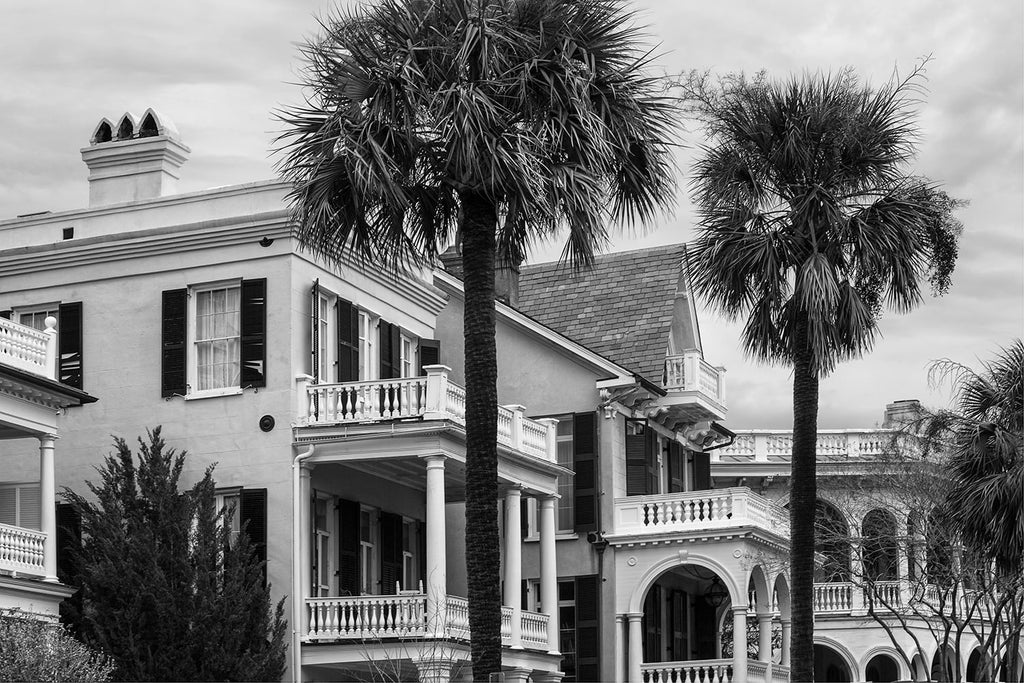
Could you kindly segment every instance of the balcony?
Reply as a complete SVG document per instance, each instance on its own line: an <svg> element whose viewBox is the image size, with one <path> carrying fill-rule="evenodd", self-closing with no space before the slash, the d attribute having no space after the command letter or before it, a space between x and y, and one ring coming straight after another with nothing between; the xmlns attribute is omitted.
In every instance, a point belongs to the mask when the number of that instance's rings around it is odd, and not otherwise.
<svg viewBox="0 0 1024 683"><path fill-rule="evenodd" d="M50 316L46 321L46 330L42 331L0 318L0 364L49 379L56 379L57 339L55 328L56 320Z"/></svg>
<svg viewBox="0 0 1024 683"><path fill-rule="evenodd" d="M421 377L326 384L306 384L299 392L299 427L316 427L350 425L370 425L384 422L441 420L449 422L464 431L466 422L466 389L448 380L449 368L438 365L425 367L426 376ZM527 456L551 463L557 463L555 447L555 420L533 420L525 417L525 407L516 406L499 406L497 421L497 444Z"/></svg>
<svg viewBox="0 0 1024 683"><path fill-rule="evenodd" d="M725 378L725 369L711 365L705 361L699 351L688 351L683 354L666 357L663 384L667 394L659 399L658 405L668 408L677 423L693 423L723 419L726 413Z"/></svg>
<svg viewBox="0 0 1024 683"><path fill-rule="evenodd" d="M0 570L18 574L36 575L41 577L46 575L44 556L45 543L47 535L40 531L4 524L0 523Z"/></svg>
<svg viewBox="0 0 1024 683"><path fill-rule="evenodd" d="M888 429L846 429L842 430L818 430L817 435L816 451L819 462L840 462L872 459L883 455L891 442L894 432ZM718 463L770 462L785 463L791 462L793 438L791 430L751 430L737 433L732 444L713 452L712 461Z"/></svg>
<svg viewBox="0 0 1024 683"><path fill-rule="evenodd" d="M614 535L619 536L657 536L666 534L685 533L703 534L704 532L753 527L785 539L789 537L789 520L787 510L743 486L727 489L694 491L621 498L614 501L615 517Z"/></svg>
<svg viewBox="0 0 1024 683"><path fill-rule="evenodd" d="M374 641L433 638L468 642L470 633L467 599L448 595L442 613L443 627L435 632L429 628L426 593L415 594L325 598L311 598L306 600L309 627L304 640L308 642L352 641ZM548 652L548 614L521 612L520 617L521 644L523 648ZM514 612L512 607L502 607L501 624L502 644L507 647L514 646L512 623Z"/></svg>

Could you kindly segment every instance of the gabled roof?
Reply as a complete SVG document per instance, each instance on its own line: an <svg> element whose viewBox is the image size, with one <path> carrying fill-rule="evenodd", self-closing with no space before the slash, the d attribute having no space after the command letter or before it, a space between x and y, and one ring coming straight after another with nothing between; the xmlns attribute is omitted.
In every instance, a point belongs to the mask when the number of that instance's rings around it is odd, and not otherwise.
<svg viewBox="0 0 1024 683"><path fill-rule="evenodd" d="M591 269L574 273L571 268L554 262L524 266L520 269L518 309L548 327L660 386L667 352L678 286L683 272L684 245L678 244L599 256Z"/></svg>

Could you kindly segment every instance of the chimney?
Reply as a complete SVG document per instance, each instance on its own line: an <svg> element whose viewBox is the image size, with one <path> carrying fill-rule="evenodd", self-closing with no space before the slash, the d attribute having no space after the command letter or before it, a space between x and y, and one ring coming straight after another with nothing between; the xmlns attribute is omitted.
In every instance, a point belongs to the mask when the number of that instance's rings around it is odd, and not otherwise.
<svg viewBox="0 0 1024 683"><path fill-rule="evenodd" d="M152 109L147 109L141 119L127 111L114 127L106 117L96 126L88 147L81 148L81 155L89 170L89 207L156 198L176 193L180 167L187 159L191 150L181 142L179 134L172 122Z"/></svg>
<svg viewBox="0 0 1024 683"><path fill-rule="evenodd" d="M496 258L495 273L495 300L517 309L519 298L519 264L506 263L499 254ZM461 245L456 243L439 255L444 270L455 277L463 280L463 270Z"/></svg>
<svg viewBox="0 0 1024 683"><path fill-rule="evenodd" d="M922 407L919 400L915 399L899 400L889 404L886 407L882 425L883 428L894 428L915 420L921 417L923 412Z"/></svg>

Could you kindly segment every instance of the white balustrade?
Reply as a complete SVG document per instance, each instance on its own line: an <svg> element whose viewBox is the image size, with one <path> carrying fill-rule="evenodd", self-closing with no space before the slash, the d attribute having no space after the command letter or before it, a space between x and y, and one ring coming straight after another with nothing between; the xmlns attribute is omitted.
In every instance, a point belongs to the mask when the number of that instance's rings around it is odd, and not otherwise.
<svg viewBox="0 0 1024 683"><path fill-rule="evenodd" d="M748 683L768 683L770 663L757 660L748 659L747 664L747 679Z"/></svg>
<svg viewBox="0 0 1024 683"><path fill-rule="evenodd" d="M511 643L513 608L509 606L501 606L500 633L503 644Z"/></svg>
<svg viewBox="0 0 1024 683"><path fill-rule="evenodd" d="M548 650L548 624L549 618L547 614L524 611L521 614L521 629L523 646L527 648Z"/></svg>
<svg viewBox="0 0 1024 683"><path fill-rule="evenodd" d="M789 683L790 679L790 667L777 663L773 663L771 668L770 679L773 683Z"/></svg>
<svg viewBox="0 0 1024 683"><path fill-rule="evenodd" d="M739 526L753 525L787 537L789 530L788 517L785 511L775 503L752 492L746 486L725 489L682 492L645 496L632 496L615 500L615 534L654 534L679 531L727 528Z"/></svg>
<svg viewBox="0 0 1024 683"><path fill-rule="evenodd" d="M38 375L52 379L56 379L55 359L57 350L56 332L50 324L52 317L47 317L48 326L46 331L41 331L0 317L0 363Z"/></svg>
<svg viewBox="0 0 1024 683"><path fill-rule="evenodd" d="M873 593L874 599L877 607L894 608L898 608L902 607L902 588L899 581L877 581L865 586L865 591ZM865 604L871 597L870 595L865 597Z"/></svg>
<svg viewBox="0 0 1024 683"><path fill-rule="evenodd" d="M46 534L40 531L0 523L0 570L31 574L45 575L44 558L44 548L46 540Z"/></svg>
<svg viewBox="0 0 1024 683"><path fill-rule="evenodd" d="M311 598L306 600L309 617L309 640L320 640L383 638L422 636L425 632L426 595L393 595L323 598Z"/></svg>
<svg viewBox="0 0 1024 683"><path fill-rule="evenodd" d="M830 583L814 583L814 611L819 612L850 612L853 607L853 584L848 582L834 582Z"/></svg>
<svg viewBox="0 0 1024 683"><path fill-rule="evenodd" d="M652 663L644 663L640 666L644 683L732 683L732 659L717 659L715 660L698 660Z"/></svg>
<svg viewBox="0 0 1024 683"><path fill-rule="evenodd" d="M724 404L724 385L723 370L708 363L702 358L699 351L688 351L680 355L667 356L665 360L664 380L665 388L670 391L693 391L702 393L710 397L719 403Z"/></svg>
<svg viewBox="0 0 1024 683"><path fill-rule="evenodd" d="M466 402L465 389L449 381L445 366L429 366L425 377L377 380L355 382L311 384L306 376L299 376L299 425L315 426L411 419L446 419L460 426L465 426ZM531 456L557 463L554 429L555 421L529 419L524 416L525 409L521 406L499 407L497 423L498 443Z"/></svg>
<svg viewBox="0 0 1024 683"><path fill-rule="evenodd" d="M468 600L457 596L447 596L447 626L446 631L450 637L460 639L468 639L470 634Z"/></svg>
<svg viewBox="0 0 1024 683"><path fill-rule="evenodd" d="M835 460L874 458L884 454L890 446L894 433L892 429L879 429L870 430L817 430L816 452L817 458ZM760 461L788 461L792 459L793 438L791 430L752 430L737 434L732 444L713 452L712 458L714 462Z"/></svg>

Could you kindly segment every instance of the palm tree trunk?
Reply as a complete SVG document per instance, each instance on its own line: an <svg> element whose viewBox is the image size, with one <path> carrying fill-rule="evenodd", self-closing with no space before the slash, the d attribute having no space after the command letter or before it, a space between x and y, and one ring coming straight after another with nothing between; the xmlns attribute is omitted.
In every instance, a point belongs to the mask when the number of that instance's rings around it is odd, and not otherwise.
<svg viewBox="0 0 1024 683"><path fill-rule="evenodd" d="M462 229L463 266L465 300L464 317L466 400L466 556L473 679L487 681L489 673L501 671L500 610L500 563L497 512L497 398L496 394L497 368L495 340L495 233L497 214L492 202L480 193L462 192L461 197L463 214Z"/></svg>
<svg viewBox="0 0 1024 683"><path fill-rule="evenodd" d="M790 494L791 551L790 555L792 628L791 639L791 681L813 681L814 665L813 640L813 585L815 538L816 469L816 439L819 379L813 363L813 353L808 343L808 322L806 315L795 326L793 395L794 418Z"/></svg>

